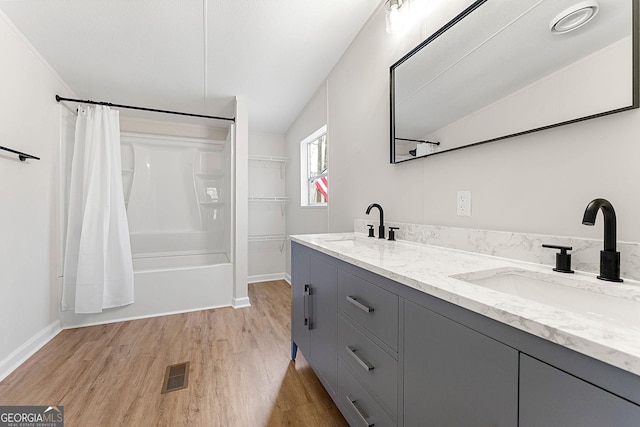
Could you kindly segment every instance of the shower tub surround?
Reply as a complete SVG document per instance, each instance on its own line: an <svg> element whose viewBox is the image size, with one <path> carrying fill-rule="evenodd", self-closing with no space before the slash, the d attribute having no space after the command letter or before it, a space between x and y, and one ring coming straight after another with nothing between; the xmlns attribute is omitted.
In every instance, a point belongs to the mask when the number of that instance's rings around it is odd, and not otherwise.
<svg viewBox="0 0 640 427"><path fill-rule="evenodd" d="M101 313L80 316L66 311L62 311L62 326L74 327L184 312L232 305L234 280L231 239L233 232L232 210L233 188L231 177L231 149L234 128L229 128L226 140L219 140L125 132L121 135L123 188L129 226L134 275L134 303L125 307L106 310Z"/></svg>
<svg viewBox="0 0 640 427"><path fill-rule="evenodd" d="M604 248L602 239L591 239L571 237L561 237L545 235L472 229L393 222L386 222L386 226L399 228L396 232L396 239L477 253L550 266L554 266L556 250L543 248L541 244L572 246L572 266L573 270L599 274L600 251ZM640 243L617 242L617 249L621 254L621 277L640 281ZM367 224L378 224L369 220L354 219L354 232L367 235L368 230Z"/></svg>
<svg viewBox="0 0 640 427"><path fill-rule="evenodd" d="M429 245L403 241L391 241L369 238L363 233L337 233L328 234L292 236L293 241L391 280L546 340L634 374L640 376L640 324L636 327L595 320L573 312L478 286L453 277L462 277L465 273L488 270L510 268L567 276L551 271L551 267ZM625 297L640 304L640 283L628 280L621 284L610 284L624 293ZM593 274L577 272L571 278L597 285L599 281Z"/></svg>

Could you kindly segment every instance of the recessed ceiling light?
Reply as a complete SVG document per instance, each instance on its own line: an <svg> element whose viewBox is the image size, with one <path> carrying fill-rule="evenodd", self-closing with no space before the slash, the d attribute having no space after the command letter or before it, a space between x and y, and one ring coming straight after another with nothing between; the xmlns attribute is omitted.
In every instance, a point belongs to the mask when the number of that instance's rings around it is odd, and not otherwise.
<svg viewBox="0 0 640 427"><path fill-rule="evenodd" d="M550 30L554 33L560 34L572 31L582 26L595 17L598 12L599 6L596 0L591 0L578 3L558 14L550 23Z"/></svg>

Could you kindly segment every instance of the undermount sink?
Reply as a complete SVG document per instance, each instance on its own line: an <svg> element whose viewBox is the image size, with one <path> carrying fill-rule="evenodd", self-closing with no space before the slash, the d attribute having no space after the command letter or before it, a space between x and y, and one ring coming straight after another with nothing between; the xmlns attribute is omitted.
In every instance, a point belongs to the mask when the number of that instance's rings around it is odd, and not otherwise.
<svg viewBox="0 0 640 427"><path fill-rule="evenodd" d="M606 283L598 283L552 274L513 268L503 268L455 275L451 277L493 290L544 304L585 316L600 321L628 327L640 330L640 291L629 291L628 286Z"/></svg>

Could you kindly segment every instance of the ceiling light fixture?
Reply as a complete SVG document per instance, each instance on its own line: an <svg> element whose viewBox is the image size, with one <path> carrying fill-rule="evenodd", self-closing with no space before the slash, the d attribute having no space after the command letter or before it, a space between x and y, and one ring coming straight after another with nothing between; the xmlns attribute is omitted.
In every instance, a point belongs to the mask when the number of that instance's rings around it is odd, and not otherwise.
<svg viewBox="0 0 640 427"><path fill-rule="evenodd" d="M553 33L560 34L569 32L582 26L595 17L598 12L599 8L597 1L593 0L589 0L578 3L560 13L550 22L550 29Z"/></svg>
<svg viewBox="0 0 640 427"><path fill-rule="evenodd" d="M386 29L387 33L400 33L406 30L408 26L409 8L409 0L387 0L385 4L385 11Z"/></svg>

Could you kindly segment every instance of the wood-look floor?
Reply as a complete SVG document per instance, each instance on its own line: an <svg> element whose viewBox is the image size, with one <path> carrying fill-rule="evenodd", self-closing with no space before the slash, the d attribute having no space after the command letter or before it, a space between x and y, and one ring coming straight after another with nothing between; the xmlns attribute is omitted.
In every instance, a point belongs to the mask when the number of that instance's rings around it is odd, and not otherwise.
<svg viewBox="0 0 640 427"><path fill-rule="evenodd" d="M66 426L218 426L233 427L256 426L343 426L347 425L300 352L295 363L290 360L290 334L291 288L284 280L249 285L249 291L252 307L243 309L223 308L63 331L0 384L0 405L64 405ZM191 362L188 388L164 394L160 394L166 366L187 361Z"/></svg>

